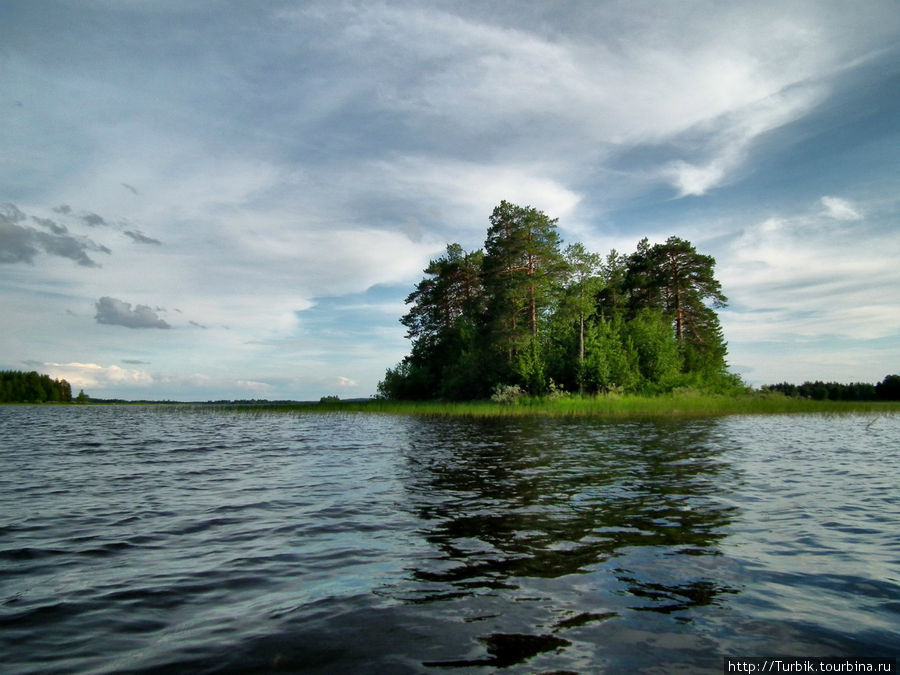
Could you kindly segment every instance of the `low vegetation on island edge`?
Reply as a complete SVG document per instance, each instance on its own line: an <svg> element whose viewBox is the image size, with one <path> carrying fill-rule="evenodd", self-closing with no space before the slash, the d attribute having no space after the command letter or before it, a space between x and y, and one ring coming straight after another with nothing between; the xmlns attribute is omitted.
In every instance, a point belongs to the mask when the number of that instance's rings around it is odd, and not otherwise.
<svg viewBox="0 0 900 675"><path fill-rule="evenodd" d="M736 415L801 413L842 413L891 414L900 412L900 401L836 401L791 397L778 393L754 392L726 395L702 394L690 389L652 396L613 394L589 396L570 395L563 398L522 396L513 401L390 401L381 399L332 401L316 403L299 403L258 401L235 404L205 404L209 407L258 413L273 412L298 413L373 413L434 417L489 418L504 417L561 417L584 418L590 417L618 419L647 417L660 418L701 417Z"/></svg>

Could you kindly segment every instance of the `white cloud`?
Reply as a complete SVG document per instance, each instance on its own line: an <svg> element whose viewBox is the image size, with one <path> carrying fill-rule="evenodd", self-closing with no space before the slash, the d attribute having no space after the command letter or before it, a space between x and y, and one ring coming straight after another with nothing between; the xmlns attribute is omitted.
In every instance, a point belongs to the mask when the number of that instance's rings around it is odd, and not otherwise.
<svg viewBox="0 0 900 675"><path fill-rule="evenodd" d="M835 220L850 221L860 220L862 217L849 201L837 197L827 196L823 196L820 201L825 208L824 215Z"/></svg>
<svg viewBox="0 0 900 675"><path fill-rule="evenodd" d="M900 271L895 262L900 252L900 242L895 238L885 238L876 225L866 226L864 221L849 228L847 215L836 222L831 213L812 210L788 217L771 217L747 227L733 245L717 256L719 276L735 310L722 313L729 339L737 342L775 340L792 342L815 341L827 336L858 340L875 340L900 333L900 307L894 289L900 286ZM841 207L847 203L837 200Z"/></svg>
<svg viewBox="0 0 900 675"><path fill-rule="evenodd" d="M665 166L662 172L679 192L679 196L693 195L698 196L705 194L708 190L718 185L727 171L735 162L734 156L723 156L713 160L705 166L698 166L679 160L672 162Z"/></svg>
<svg viewBox="0 0 900 675"><path fill-rule="evenodd" d="M93 388L148 387L154 383L153 377L147 372L143 370L121 368L115 365L105 366L94 363L84 363L72 362L70 363L44 363L44 369L51 377L68 381L73 388Z"/></svg>
<svg viewBox="0 0 900 675"><path fill-rule="evenodd" d="M378 188L392 191L400 195L414 194L421 203L430 205L437 210L436 219L458 230L472 229L483 237L491 211L504 199L519 204L529 204L555 218L565 219L571 215L581 200L581 196L554 177L552 167L534 162L530 164L467 162L444 158L420 156L406 156L376 163L371 170L379 177Z"/></svg>
<svg viewBox="0 0 900 675"><path fill-rule="evenodd" d="M850 20L800 6L769 11L737 6L706 7L704 13L673 7L631 5L624 11L621 6L583 8L580 24L562 32L497 13L449 12L430 7L378 5L328 12L306 8L294 15L300 28L308 30L311 13L321 25L322 48L344 56L361 55L355 75L362 90L372 89L372 100L378 105L454 140L484 157L482 139L489 139L492 149L532 163L536 158L563 157L566 163L602 163L613 154L641 144L677 142L683 156L667 162L653 173L676 186L680 195L701 195L726 180L741 165L754 142L763 134L802 117L826 96L825 76L846 66L848 52L858 49L858 33L849 38L848 28L870 24L864 12ZM871 37L874 41L881 27L873 24Z"/></svg>
<svg viewBox="0 0 900 675"><path fill-rule="evenodd" d="M703 122L696 131L706 149L701 151L711 156L699 165L679 160L671 162L662 168L661 175L677 188L680 196L694 195L699 196L722 183L731 174L742 165L754 141L763 134L797 119L810 110L825 97L826 93L822 86L796 86L785 92L769 96L729 113L721 118Z"/></svg>
<svg viewBox="0 0 900 675"><path fill-rule="evenodd" d="M271 384L250 380L238 380L234 383L237 388L251 391L257 393L257 394L268 395L272 392L273 388Z"/></svg>

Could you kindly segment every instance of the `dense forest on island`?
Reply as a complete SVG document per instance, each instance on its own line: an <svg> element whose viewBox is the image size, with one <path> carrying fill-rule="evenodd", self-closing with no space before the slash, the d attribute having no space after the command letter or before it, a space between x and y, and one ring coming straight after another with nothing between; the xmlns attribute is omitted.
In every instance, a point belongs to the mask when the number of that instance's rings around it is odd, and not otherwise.
<svg viewBox="0 0 900 675"><path fill-rule="evenodd" d="M67 381L54 379L34 371L29 372L13 371L0 371L0 403L17 403L72 402L71 387Z"/></svg>
<svg viewBox="0 0 900 675"><path fill-rule="evenodd" d="M395 400L500 398L525 393L536 396L573 392L588 394L608 392L662 393L683 386L714 393L744 390L740 379L726 370L726 345L716 311L728 301L714 275L715 258L699 253L690 242L674 236L653 245L645 237L631 254L622 254L612 249L604 258L576 243L563 248L555 220L535 208L502 202L492 212L483 250L467 251L454 242L424 270L426 275L405 301L411 307L401 320L412 343L411 353L387 373L377 389L381 397Z"/></svg>

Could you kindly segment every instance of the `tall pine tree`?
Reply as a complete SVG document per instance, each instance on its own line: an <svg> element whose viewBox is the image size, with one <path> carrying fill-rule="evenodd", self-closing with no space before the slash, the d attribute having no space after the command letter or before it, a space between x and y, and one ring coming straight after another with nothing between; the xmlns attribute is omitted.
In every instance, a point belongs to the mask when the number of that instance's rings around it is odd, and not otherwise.
<svg viewBox="0 0 900 675"><path fill-rule="evenodd" d="M493 210L485 244L482 275L487 301L487 325L490 341L506 361L510 374L532 390L541 387L544 378L539 338L540 332L560 291L565 265L561 252L556 220L530 206L523 207L503 201Z"/></svg>

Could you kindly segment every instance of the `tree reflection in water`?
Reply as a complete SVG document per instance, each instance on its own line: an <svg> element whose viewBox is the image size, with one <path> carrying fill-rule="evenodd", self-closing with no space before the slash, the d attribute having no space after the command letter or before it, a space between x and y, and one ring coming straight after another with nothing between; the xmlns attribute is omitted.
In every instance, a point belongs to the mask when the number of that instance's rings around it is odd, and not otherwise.
<svg viewBox="0 0 900 675"><path fill-rule="evenodd" d="M483 597L502 614L522 615L515 603L534 601L553 604L554 597L520 597L539 580L571 579L569 587L594 588L594 601L606 605L598 612L560 608L550 626L553 634L589 623L615 619L630 610L676 615L677 621L690 621L690 608L713 604L739 590L710 576L715 567L701 562L715 555L736 510L722 498L736 479L731 466L720 458L724 449L716 439L716 421L614 423L585 420L418 421L410 426L405 484L409 510L422 522L422 535L434 548L435 554L411 562L411 584L399 593L407 603L429 603ZM477 663L470 660L441 665L503 665L516 653L524 660L541 651L566 647L539 632L549 626L543 622L535 635L493 634L481 638L490 656Z"/></svg>

